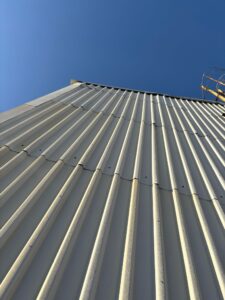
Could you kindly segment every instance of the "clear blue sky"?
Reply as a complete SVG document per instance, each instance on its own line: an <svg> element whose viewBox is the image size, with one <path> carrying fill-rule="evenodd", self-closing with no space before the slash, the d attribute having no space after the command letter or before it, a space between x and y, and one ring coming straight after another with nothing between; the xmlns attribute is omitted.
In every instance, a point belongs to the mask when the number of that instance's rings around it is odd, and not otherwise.
<svg viewBox="0 0 225 300"><path fill-rule="evenodd" d="M0 110L5 110L16 106L69 84L71 78L86 81L171 94L195 97L201 97L199 86L203 72L211 66L225 67L225 0L138 0L76 0L0 0Z"/></svg>

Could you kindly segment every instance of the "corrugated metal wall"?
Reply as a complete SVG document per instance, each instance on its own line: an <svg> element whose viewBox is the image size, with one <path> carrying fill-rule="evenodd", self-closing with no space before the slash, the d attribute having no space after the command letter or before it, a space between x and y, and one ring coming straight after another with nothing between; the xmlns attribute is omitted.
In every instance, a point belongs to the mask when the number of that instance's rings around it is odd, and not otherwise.
<svg viewBox="0 0 225 300"><path fill-rule="evenodd" d="M8 119L0 124L0 186L1 190L0 199L0 261L1 299L154 299L225 299L225 235L224 150L225 120L222 115L225 111L224 105L186 100L104 87L88 84L82 84L62 95L51 98L38 104L33 108Z"/></svg>

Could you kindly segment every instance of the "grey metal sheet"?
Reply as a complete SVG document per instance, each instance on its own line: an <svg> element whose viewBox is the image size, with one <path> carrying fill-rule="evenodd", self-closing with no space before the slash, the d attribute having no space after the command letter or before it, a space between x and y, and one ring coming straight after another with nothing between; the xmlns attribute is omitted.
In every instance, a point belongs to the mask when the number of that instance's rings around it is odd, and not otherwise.
<svg viewBox="0 0 225 300"><path fill-rule="evenodd" d="M225 238L224 147L224 105L118 89L83 83L62 93L56 93L47 101L36 102L33 109L14 116L0 124L0 264L0 299L6 299L171 299L223 299L225 295L224 275L225 265Z"/></svg>

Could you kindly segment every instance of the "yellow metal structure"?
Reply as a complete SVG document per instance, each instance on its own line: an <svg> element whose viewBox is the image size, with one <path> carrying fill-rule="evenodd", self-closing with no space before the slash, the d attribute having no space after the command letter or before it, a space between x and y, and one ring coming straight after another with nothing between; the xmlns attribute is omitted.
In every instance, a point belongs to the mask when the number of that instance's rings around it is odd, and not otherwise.
<svg viewBox="0 0 225 300"><path fill-rule="evenodd" d="M77 80L71 79L70 82L70 84L73 84L79 82Z"/></svg>
<svg viewBox="0 0 225 300"><path fill-rule="evenodd" d="M215 96L219 99L223 101L224 103L225 101L225 94L224 96L220 94L222 93L213 90L207 87L208 86L201 85L201 87L203 90L208 92Z"/></svg>

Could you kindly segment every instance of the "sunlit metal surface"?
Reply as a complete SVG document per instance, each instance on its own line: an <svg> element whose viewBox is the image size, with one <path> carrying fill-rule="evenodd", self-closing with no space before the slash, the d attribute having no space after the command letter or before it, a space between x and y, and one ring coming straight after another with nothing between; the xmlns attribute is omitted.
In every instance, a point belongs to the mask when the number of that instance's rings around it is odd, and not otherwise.
<svg viewBox="0 0 225 300"><path fill-rule="evenodd" d="M14 111L12 116L8 115L0 124L0 192L0 278L0 299L195 299L225 299L225 234L224 152L225 120L223 116L225 109L222 104L190 100L117 89L82 83L76 85L68 90L29 104L33 109Z"/></svg>

